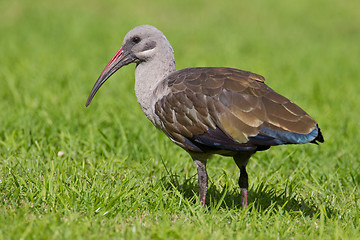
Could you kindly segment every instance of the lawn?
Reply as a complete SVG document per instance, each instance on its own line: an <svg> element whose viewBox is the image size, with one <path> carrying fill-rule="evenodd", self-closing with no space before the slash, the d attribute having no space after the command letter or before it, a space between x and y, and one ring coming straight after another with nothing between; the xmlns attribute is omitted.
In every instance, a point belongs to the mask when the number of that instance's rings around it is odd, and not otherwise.
<svg viewBox="0 0 360 240"><path fill-rule="evenodd" d="M0 239L360 239L360 233L360 120L359 104L360 100L360 2L355 0L311 1L270 1L264 0L227 2L210 0L204 1L108 1L82 0L49 1L1 0L0 6L0 141ZM199 202L196 170L188 154L174 144L162 133L155 129L142 113L134 94L134 65L126 66L113 76L100 90L89 107L85 109L85 103L92 87L103 68L121 45L124 34L139 24L152 24L164 32L174 49L178 69L197 66L226 66L251 71L265 76L267 84L302 107L320 124L326 142L318 146L311 144L300 146L279 146L253 156L247 167L250 179L249 207L243 210L237 181L239 172L232 159L216 156L207 164L210 180L207 207L202 209Z"/></svg>

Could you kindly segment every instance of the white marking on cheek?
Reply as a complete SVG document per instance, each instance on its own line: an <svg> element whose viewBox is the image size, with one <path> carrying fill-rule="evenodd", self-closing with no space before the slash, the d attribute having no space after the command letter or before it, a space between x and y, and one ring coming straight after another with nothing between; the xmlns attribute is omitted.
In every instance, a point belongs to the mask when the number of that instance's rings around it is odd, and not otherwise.
<svg viewBox="0 0 360 240"><path fill-rule="evenodd" d="M154 53L154 49L155 48L144 51L141 52L142 55L148 55L152 53L153 51Z"/></svg>

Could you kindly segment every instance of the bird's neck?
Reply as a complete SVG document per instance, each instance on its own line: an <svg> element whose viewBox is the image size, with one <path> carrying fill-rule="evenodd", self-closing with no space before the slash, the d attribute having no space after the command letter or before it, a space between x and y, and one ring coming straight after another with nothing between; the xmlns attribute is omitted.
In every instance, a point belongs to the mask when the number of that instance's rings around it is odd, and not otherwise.
<svg viewBox="0 0 360 240"><path fill-rule="evenodd" d="M155 97L154 90L159 83L167 76L171 73L175 71L175 63L173 51L170 45L170 49L166 49L161 53L156 54L151 60L139 63L136 67L135 72L135 93L139 103L144 113L151 122L156 125L155 123L156 121L154 114L154 106L158 99L164 96L165 92L156 95Z"/></svg>

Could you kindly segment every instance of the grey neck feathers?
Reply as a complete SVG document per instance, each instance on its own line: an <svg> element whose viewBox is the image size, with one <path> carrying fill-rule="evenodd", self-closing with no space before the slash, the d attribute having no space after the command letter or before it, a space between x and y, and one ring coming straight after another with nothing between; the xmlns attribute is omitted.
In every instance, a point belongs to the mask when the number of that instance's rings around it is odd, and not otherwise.
<svg viewBox="0 0 360 240"><path fill-rule="evenodd" d="M154 105L156 101L166 94L166 92L161 93L156 96L154 94L154 90L159 83L167 76L171 73L175 71L175 63L173 50L170 44L166 40L167 44L162 44L155 49L156 52L154 54L151 58L138 64L135 70L135 93L139 103L144 113L151 122L156 126L157 119L155 119L154 109Z"/></svg>

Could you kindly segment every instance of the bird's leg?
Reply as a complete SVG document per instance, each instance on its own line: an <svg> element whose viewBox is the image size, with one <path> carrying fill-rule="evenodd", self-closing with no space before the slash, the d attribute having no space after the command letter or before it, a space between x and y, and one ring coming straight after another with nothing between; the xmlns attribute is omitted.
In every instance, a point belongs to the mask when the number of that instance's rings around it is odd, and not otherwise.
<svg viewBox="0 0 360 240"><path fill-rule="evenodd" d="M208 177L206 169L206 165L207 159L206 157L202 157L200 158L196 155L195 154L191 154L192 157L195 165L196 165L198 174L198 184L199 188L200 200L202 205L205 206L205 203L208 186Z"/></svg>
<svg viewBox="0 0 360 240"><path fill-rule="evenodd" d="M248 175L246 171L246 166L248 162L249 159L253 153L254 152L243 152L245 153L238 154L234 156L234 160L240 170L240 175L238 183L241 191L242 203L243 208L246 208L248 205Z"/></svg>
<svg viewBox="0 0 360 240"><path fill-rule="evenodd" d="M240 175L238 183L240 187L242 200L242 205L245 209L248 205L248 175L246 171L246 166L241 166L240 169Z"/></svg>

